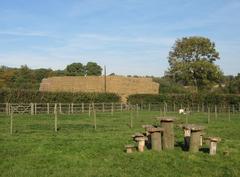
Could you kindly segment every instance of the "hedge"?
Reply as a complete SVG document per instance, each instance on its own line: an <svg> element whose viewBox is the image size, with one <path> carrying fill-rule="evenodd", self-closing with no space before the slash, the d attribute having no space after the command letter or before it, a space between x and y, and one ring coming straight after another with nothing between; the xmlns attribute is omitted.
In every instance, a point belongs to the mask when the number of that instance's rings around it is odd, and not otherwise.
<svg viewBox="0 0 240 177"><path fill-rule="evenodd" d="M135 104L155 103L162 103L164 102L170 104L184 104L182 105L191 104L198 104L217 105L227 105L231 104L232 105L236 105L240 104L240 95L228 94L157 94L133 94L135 95L130 95L128 98L128 103Z"/></svg>
<svg viewBox="0 0 240 177"><path fill-rule="evenodd" d="M1 89L0 92L0 102L3 103L7 103L5 102L12 103L32 103L30 102L37 103L82 103L82 102L86 103L95 102L95 103L102 102L120 102L120 96L114 93L96 93L78 92L74 93L64 92L43 92L32 90L19 90Z"/></svg>

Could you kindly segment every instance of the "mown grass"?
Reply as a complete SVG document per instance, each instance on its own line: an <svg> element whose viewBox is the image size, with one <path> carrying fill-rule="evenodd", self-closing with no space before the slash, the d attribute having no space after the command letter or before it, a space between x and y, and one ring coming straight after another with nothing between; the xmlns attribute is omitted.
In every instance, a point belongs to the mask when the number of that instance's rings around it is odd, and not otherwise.
<svg viewBox="0 0 240 177"><path fill-rule="evenodd" d="M130 112L112 114L106 113L97 114L97 130L94 130L93 123L93 117L88 117L88 114L74 115L59 115L58 120L60 130L56 133L54 131L54 117L51 115L39 115L35 116L23 115L18 115L14 116L14 135L9 135L10 118L4 115L0 115L0 176L5 177L11 176L24 177L60 177L64 176L69 177L84 176L109 177L107 176L119 177L163 176L166 177L170 176L189 177L212 176L210 177L240 176L240 114L232 115L230 122L227 114L221 114L214 120L214 114L209 124L207 124L207 115L202 113L195 113L188 118L188 122L201 124L206 126L206 136L218 136L222 138L221 142L218 146L218 151L216 156L211 156L207 153L201 152L194 154L182 151L181 146L176 146L174 150L170 151L154 152L148 149L143 153L126 154L124 151L124 145L132 143L131 135L136 132L142 132L141 124L158 124L154 118L160 113L156 112L140 112L139 117L134 116L133 123L133 128L129 128L130 120ZM175 131L177 144L181 144L183 139L183 132L176 125L185 122L185 116L178 116L175 126ZM229 152L229 155L224 155L224 151Z"/></svg>

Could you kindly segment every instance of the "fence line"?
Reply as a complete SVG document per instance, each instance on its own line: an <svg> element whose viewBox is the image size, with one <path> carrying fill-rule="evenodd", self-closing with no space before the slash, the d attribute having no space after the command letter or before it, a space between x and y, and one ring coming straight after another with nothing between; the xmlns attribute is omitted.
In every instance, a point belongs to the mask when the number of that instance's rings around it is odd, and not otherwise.
<svg viewBox="0 0 240 177"><path fill-rule="evenodd" d="M229 112L233 114L240 112L240 104L230 105L218 105L196 104L175 104L177 103L169 104L165 102L161 103L145 103L133 105L124 103L4 103L0 103L0 113L5 113L10 116L12 110L16 114L29 114L33 115L40 114L54 114L54 110L55 104L57 104L59 114L74 114L87 113L91 114L91 111L102 112L110 112L113 116L114 112L121 112L125 111L134 110L138 112L143 110L148 111L160 111L164 115L169 112L178 112L179 109L184 109L189 112L206 112L214 113L215 118L217 118L219 113L227 113Z"/></svg>

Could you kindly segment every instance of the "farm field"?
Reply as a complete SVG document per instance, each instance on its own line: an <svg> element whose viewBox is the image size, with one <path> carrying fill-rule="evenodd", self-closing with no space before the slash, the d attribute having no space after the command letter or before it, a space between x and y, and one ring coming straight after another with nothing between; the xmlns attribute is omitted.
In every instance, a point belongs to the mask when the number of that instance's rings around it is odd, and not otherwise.
<svg viewBox="0 0 240 177"><path fill-rule="evenodd" d="M183 142L183 132L177 125L185 122L185 116L175 115L177 118L175 125L176 146L174 150L168 151L156 152L146 149L144 153L135 152L127 155L124 151L124 145L133 143L131 135L137 132L143 132L142 124L159 124L154 118L159 115L159 112L140 111L138 117L134 112L132 122L134 127L130 128L130 112L116 113L113 116L109 113L97 113L97 129L94 131L93 116L89 117L88 114L70 115L58 115L58 132L54 133L54 115L14 115L13 126L13 135L10 135L10 117L3 114L0 115L0 176L5 177L10 177L14 176L21 177L60 177L64 176L71 177L81 176L85 177L138 177L145 176L198 177L202 176L221 177L236 177L240 176L240 153L239 149L240 145L240 114L238 113L231 115L231 120L228 119L228 114L219 114L216 120L213 113L209 125L207 122L207 113L194 113L188 117L189 123L197 123L205 126L206 136L219 136L222 140L218 145L217 156L211 156L206 152L200 152L194 154L182 151L181 145ZM168 113L168 115L174 116L175 113ZM228 151L228 155L223 154Z"/></svg>

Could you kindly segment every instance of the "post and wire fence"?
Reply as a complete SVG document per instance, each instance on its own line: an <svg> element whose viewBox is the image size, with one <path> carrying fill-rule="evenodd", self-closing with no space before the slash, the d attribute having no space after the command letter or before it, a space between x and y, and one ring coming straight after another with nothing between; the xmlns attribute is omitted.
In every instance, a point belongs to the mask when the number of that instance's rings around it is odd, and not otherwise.
<svg viewBox="0 0 240 177"><path fill-rule="evenodd" d="M44 114L50 115L54 115L54 129L56 133L58 130L58 115L69 115L88 114L88 116L93 118L93 126L96 131L97 127L97 113L105 113L114 116L115 113L128 112L130 118L129 123L131 129L133 126L133 117L138 118L141 112L160 112L156 115L162 116L166 116L175 114L178 114L180 109L184 110L186 114L186 123L188 123L189 115L196 113L203 113L207 119L207 123L210 123L210 121L219 119L219 115L224 114L226 119L230 121L234 116L239 115L238 117L240 118L240 104L223 105L203 104L195 104L191 103L179 104L162 102L160 103L145 103L137 104L115 103L0 103L0 113L3 115L7 115L7 117L10 117L10 133L13 134L14 115L20 114L39 115Z"/></svg>

